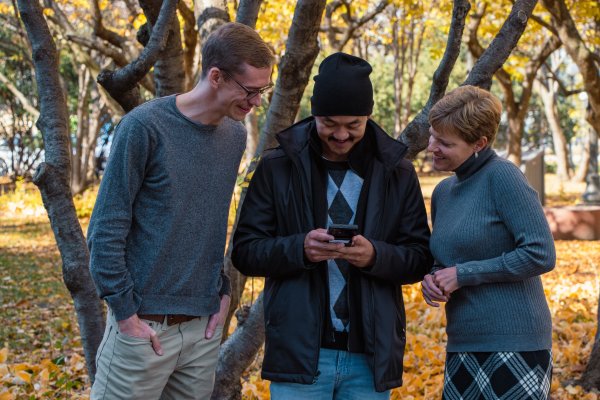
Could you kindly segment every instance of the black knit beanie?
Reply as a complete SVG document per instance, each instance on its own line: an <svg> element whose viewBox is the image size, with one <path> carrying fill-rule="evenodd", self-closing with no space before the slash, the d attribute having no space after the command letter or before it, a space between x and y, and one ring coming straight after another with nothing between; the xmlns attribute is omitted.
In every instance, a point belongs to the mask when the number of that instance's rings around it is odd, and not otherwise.
<svg viewBox="0 0 600 400"><path fill-rule="evenodd" d="M329 56L323 60L319 67L318 75L314 77L315 84L311 101L313 116L366 116L371 115L373 108L373 88L369 76L372 70L371 65L365 60L342 52L338 52Z"/></svg>

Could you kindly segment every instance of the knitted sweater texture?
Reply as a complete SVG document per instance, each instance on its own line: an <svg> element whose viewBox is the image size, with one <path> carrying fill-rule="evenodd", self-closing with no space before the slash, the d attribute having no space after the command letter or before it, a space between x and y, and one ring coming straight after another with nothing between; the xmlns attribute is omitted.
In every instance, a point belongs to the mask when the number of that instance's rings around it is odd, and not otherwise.
<svg viewBox="0 0 600 400"><path fill-rule="evenodd" d="M174 95L147 102L125 116L116 130L107 167L103 178L88 230L88 242L91 258L90 270L100 296L105 299L119 321L135 314L181 314L207 316L219 311L220 294L229 292L229 283L222 271L229 207L240 161L246 143L246 131L242 124L225 117L218 126L201 125L187 118L177 108Z"/></svg>
<svg viewBox="0 0 600 400"><path fill-rule="evenodd" d="M536 192L530 187L521 171L512 163L497 156L489 147L476 157L471 157L456 170L456 174L444 180L435 188L432 198L432 211L433 229L430 245L437 264L443 267L457 266L457 275L460 288L452 294L446 308L448 343L447 352L460 352L536 351L551 348L551 317L542 286L540 275L553 269L555 264L555 252L553 239Z"/></svg>

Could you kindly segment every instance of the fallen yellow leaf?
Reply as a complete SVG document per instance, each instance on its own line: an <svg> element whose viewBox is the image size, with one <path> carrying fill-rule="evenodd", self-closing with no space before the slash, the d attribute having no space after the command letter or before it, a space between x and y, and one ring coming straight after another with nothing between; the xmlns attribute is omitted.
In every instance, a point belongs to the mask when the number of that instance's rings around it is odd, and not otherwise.
<svg viewBox="0 0 600 400"><path fill-rule="evenodd" d="M31 374L25 371L18 371L16 374L17 377L21 379L27 383L31 383Z"/></svg>
<svg viewBox="0 0 600 400"><path fill-rule="evenodd" d="M12 400L14 399L13 395L9 392L8 391L4 391L0 393L0 400Z"/></svg>

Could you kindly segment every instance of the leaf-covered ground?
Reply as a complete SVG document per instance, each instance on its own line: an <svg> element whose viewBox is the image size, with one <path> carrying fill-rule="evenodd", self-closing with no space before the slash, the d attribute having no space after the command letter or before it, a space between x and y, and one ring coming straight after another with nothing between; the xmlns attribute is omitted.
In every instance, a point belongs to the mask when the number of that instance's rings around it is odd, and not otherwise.
<svg viewBox="0 0 600 400"><path fill-rule="evenodd" d="M62 282L60 258L36 192L24 191L16 196L0 196L0 400L15 399L86 399L90 393L75 315L70 297ZM600 399L598 393L586 393L576 383L584 369L592 347L596 326L598 298L600 255L600 241L557 241L558 260L555 270L543 276L544 285L554 322L553 349L555 366L552 387L552 400ZM404 386L392 392L392 399L438 399L442 383L445 339L443 310L430 308L422 300L418 284L405 288L408 325L408 340L405 362ZM259 379L260 355L244 377L244 397L248 399L268 399L268 383ZM579 196L576 192L554 187L547 201L553 205L575 204ZM86 197L77 199L78 208L85 221L90 209L90 200ZM422 182L424 194L427 198L439 177L423 177ZM263 282L254 278L254 296L260 290ZM247 284L246 303L250 302L252 279Z"/></svg>

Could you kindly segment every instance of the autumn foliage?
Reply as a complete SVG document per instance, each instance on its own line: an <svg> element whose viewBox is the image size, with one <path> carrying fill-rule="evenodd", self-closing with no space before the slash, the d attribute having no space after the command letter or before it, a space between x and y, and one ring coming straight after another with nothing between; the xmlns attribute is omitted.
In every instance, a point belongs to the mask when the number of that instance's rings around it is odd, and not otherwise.
<svg viewBox="0 0 600 400"><path fill-rule="evenodd" d="M16 194L0 196L0 272L0 400L17 399L51 399L55 398L84 399L88 397L89 385L72 301L62 281L60 259L46 217L35 212L41 205L37 192L20 184ZM591 353L596 326L599 281L600 241L557 241L556 245L558 258L555 270L543 276L546 294L553 317L553 352L555 366L551 392L553 400L598 400L600 396L596 393L586 393L577 383ZM444 310L428 307L422 299L419 285L412 285L404 289L408 330L405 360L404 387L392 391L392 399L439 399L442 387L445 351ZM243 395L245 399L268 399L268 382L260 380L259 373L261 354L243 377ZM89 192L75 199L85 228L94 193ZM248 280L243 302L248 305L262 288L261 279ZM550 196L550 201L559 204L575 199L561 190ZM424 193L438 179L424 178Z"/></svg>

